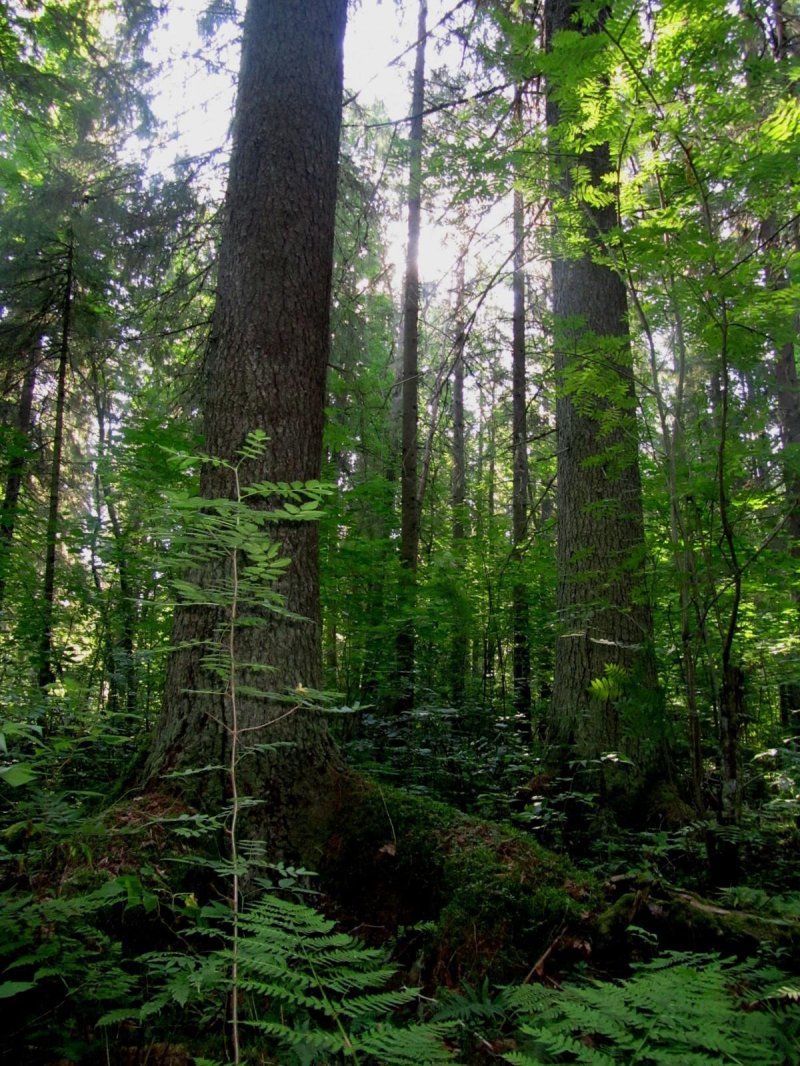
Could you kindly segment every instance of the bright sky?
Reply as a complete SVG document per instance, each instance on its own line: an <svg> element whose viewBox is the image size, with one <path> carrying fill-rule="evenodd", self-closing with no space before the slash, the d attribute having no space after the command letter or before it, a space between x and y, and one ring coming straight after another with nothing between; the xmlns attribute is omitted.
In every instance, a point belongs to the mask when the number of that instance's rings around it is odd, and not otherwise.
<svg viewBox="0 0 800 1066"><path fill-rule="evenodd" d="M198 17L208 4L208 0L173 0L155 37L152 60L164 70L153 105L157 116L164 121L168 132L150 154L150 166L153 171L167 171L177 157L198 156L213 152L225 142L232 112L235 79L238 66L237 29L229 24L217 31L214 49L201 40L197 30ZM417 0L362 0L349 11L345 47L345 91L358 94L360 102L367 104L382 100L390 120L407 116L410 104L410 69L413 63L413 50L403 54L399 62L392 63L416 38ZM439 281L451 268L454 253L446 248L446 235L429 227L423 229L420 260L421 272L425 280ZM403 226L395 226L389 234L390 258L401 263L405 237ZM456 0L429 0L428 26L434 26ZM215 71L206 60L214 54L221 54L223 67ZM242 14L246 0L236 0L237 7ZM222 194L215 184L213 195Z"/></svg>
<svg viewBox="0 0 800 1066"><path fill-rule="evenodd" d="M225 70L213 71L202 60L212 50L200 40L197 30L197 20L209 0L177 0L168 6L168 12L155 37L153 60L162 65L164 71L154 105L157 113L171 127L173 136L153 158L153 168L166 168L179 154L200 154L218 147L224 140L230 119L233 94L233 82L238 64L235 27L225 26L218 31L216 44L228 45L224 54ZM406 0L399 8L395 0L362 0L349 14L345 46L345 79L348 92L357 93L362 102L371 103L382 99L390 118L397 119L406 115L409 104L408 69L414 57L410 53L393 66L392 61L413 41L416 25L416 4ZM445 0L431 0L431 23L446 9ZM241 14L245 0L236 0Z"/></svg>

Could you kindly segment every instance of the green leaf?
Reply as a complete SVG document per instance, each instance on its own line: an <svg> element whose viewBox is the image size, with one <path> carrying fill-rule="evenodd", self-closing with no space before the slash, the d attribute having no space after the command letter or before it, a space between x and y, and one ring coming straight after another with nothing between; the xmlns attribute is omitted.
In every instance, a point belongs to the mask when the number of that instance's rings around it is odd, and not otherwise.
<svg viewBox="0 0 800 1066"><path fill-rule="evenodd" d="M7 767L0 767L0 777L8 784L13 787L18 787L30 783L36 779L37 775L36 771L27 763L17 763Z"/></svg>
<svg viewBox="0 0 800 1066"><path fill-rule="evenodd" d="M7 981L0 984L0 999L10 998L36 987L35 982L15 981Z"/></svg>

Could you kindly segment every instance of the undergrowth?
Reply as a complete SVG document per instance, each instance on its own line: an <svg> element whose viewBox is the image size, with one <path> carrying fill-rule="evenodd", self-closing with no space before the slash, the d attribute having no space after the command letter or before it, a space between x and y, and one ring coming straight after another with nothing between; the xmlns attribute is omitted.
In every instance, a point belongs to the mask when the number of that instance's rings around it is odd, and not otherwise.
<svg viewBox="0 0 800 1066"><path fill-rule="evenodd" d="M502 1008L514 1015L519 1026L516 1049L503 1056L513 1066L567 1062L601 1066L623 1063L669 1064L673 1066L718 1066L726 1063L759 1066L791 1066L800 1062L800 983L788 983L781 971L732 963L714 955L668 953L645 964L635 965L629 980L571 984L558 992L542 986L526 985L505 991Z"/></svg>
<svg viewBox="0 0 800 1066"><path fill-rule="evenodd" d="M487 984L458 993L443 993L436 1017L460 1025L464 1044L485 1055L480 1061L502 1061L521 1066L543 1063L570 1063L605 1066L616 1063L669 1064L675 1066L717 1066L721 1064L750 1064L762 1066L795 1066L800 1059L800 987L778 970L725 960L717 955L673 952L634 967L630 978L615 981L572 978L560 988L528 983L506 987L493 994Z"/></svg>
<svg viewBox="0 0 800 1066"><path fill-rule="evenodd" d="M428 999L408 985L383 948L368 947L308 904L307 872L268 866L236 837L236 815L248 801L236 789L237 744L231 743L231 807L214 815L159 809L136 824L109 826L96 808L109 776L109 751L128 742L123 732L74 729L68 719L40 713L51 725L46 732L37 718L11 717L0 734L0 787L14 795L2 819L0 914L0 998L7 1009L2 1056L7 1063L74 1063L145 1062L153 1041L180 1042L186 1062L291 1066L419 1066L506 1061L517 1066L539 1063L755 1064L787 1066L800 1062L800 988L777 969L697 954L661 954L617 981L565 980L561 990L531 984L450 992ZM434 793L484 815L514 815L536 835L559 839L568 802L591 806L596 798L565 786L561 799L533 793L513 809L513 784L539 770L510 722L493 724L420 709L363 745L361 758L378 759L412 791ZM238 609L273 583L281 563L247 519L246 490L213 510L194 498L190 510L229 561L232 585L219 593L228 612L210 652L230 714L227 726L236 742L237 648ZM784 920L797 919L796 895L730 889L725 904L771 910ZM682 841L667 832L653 836L645 861L656 867L676 860ZM469 900L465 914L504 903L500 890ZM449 906L470 887L466 867L450 894ZM227 839L227 855L209 858L209 840ZM606 858L609 867L627 858L627 841ZM181 850L187 840L201 845L196 858ZM506 892L540 891L499 882ZM263 435L254 435L247 448L263 447ZM184 596L197 591L183 579ZM254 889L244 900L243 881ZM779 829L788 824L781 807Z"/></svg>

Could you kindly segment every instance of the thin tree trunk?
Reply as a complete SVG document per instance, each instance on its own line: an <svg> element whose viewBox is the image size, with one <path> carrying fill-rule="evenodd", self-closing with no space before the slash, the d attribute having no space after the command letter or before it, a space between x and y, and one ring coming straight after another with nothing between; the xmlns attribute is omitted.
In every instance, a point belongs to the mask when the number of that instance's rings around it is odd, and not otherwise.
<svg viewBox="0 0 800 1066"><path fill-rule="evenodd" d="M420 503L418 493L418 447L419 273L419 245L421 221L422 153L427 5L426 0L420 0L419 7L409 138L408 236L403 308L403 337L401 515L400 563L401 567L401 622L396 644L397 662L396 710L404 711L413 707L416 640L414 619L420 522Z"/></svg>
<svg viewBox="0 0 800 1066"><path fill-rule="evenodd" d="M466 249L458 260L455 323L456 335L454 349L452 409L452 484L451 491L453 555L459 584L463 583L464 567L464 544L467 533L467 526L465 518L466 492L466 466L464 410L464 357L466 324L464 320L465 294L465 267ZM459 707L464 702L468 647L468 634L466 620L457 614L452 623L454 627L451 662L451 693L454 706Z"/></svg>
<svg viewBox="0 0 800 1066"><path fill-rule="evenodd" d="M529 501L529 477L527 427L527 386L525 320L525 268L524 205L522 193L517 187L513 195L513 235L514 245L512 287L513 291L512 380L512 461L513 477L512 500L512 540L514 579L512 594L513 694L514 711L523 734L529 736L531 727L531 656L530 650L528 589L520 574L523 549L528 533ZM518 89L515 101L515 126L522 127L522 94Z"/></svg>
<svg viewBox="0 0 800 1066"><path fill-rule="evenodd" d="M497 672L496 665L498 642L493 576L488 567L486 573L487 616L485 630L483 676L483 693L484 703L491 702L495 694ZM493 552L496 482L496 439L495 408L496 402L495 381L492 380L488 421L488 439L486 447L487 478L486 501L485 554L490 560Z"/></svg>
<svg viewBox="0 0 800 1066"><path fill-rule="evenodd" d="M95 369L93 377L98 434L98 461L96 471L98 506L102 502L108 514L114 545L114 558L116 562L119 588L116 610L119 620L119 628L110 625L108 665L112 706L122 704L129 715L136 714L138 681L135 658L136 618L136 591L131 572L131 561L125 534L110 486L106 482L102 467L109 443L107 435L108 410L104 392Z"/></svg>
<svg viewBox="0 0 800 1066"><path fill-rule="evenodd" d="M68 232L65 252L64 287L61 314L61 333L55 402L55 420L48 500L48 513L45 538L45 564L42 595L42 606L38 666L38 684L44 690L56 680L53 659L53 627L57 541L58 535L67 375L71 340L74 278L74 236L71 228Z"/></svg>
<svg viewBox="0 0 800 1066"><path fill-rule="evenodd" d="M32 346L30 351L20 392L17 414L16 436L6 476L6 486L0 516L0 611L4 603L8 571L16 526L19 500L30 447L30 435L32 427L32 414L38 350L36 346Z"/></svg>

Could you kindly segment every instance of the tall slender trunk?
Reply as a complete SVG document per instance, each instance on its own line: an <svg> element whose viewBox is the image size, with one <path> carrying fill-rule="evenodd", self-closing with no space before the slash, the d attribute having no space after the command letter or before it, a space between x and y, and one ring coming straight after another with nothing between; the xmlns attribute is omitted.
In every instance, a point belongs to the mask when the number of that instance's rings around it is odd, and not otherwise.
<svg viewBox="0 0 800 1066"><path fill-rule="evenodd" d="M457 269L455 323L452 405L452 481L451 493L453 555L459 584L463 582L464 566L464 543L467 532L465 516L466 492L466 474L464 402L465 296L465 264L466 250L459 258ZM457 707L464 701L468 645L467 621L457 613L453 621L454 626L451 662L451 690L453 703Z"/></svg>
<svg viewBox="0 0 800 1066"><path fill-rule="evenodd" d="M397 668L396 710L410 710L414 701L414 674L416 651L416 637L414 620L420 522L420 504L418 492L419 299L419 245L421 221L423 111L424 105L425 49L427 30L427 0L420 0L413 81L409 143L408 235L403 307L403 336L401 510L400 564L401 568L401 622L396 642Z"/></svg>
<svg viewBox="0 0 800 1066"><path fill-rule="evenodd" d="M67 378L71 339L74 278L74 235L71 228L68 232L65 252L64 285L61 313L61 333L55 402L55 420L48 500L48 514L46 528L45 566L43 583L38 662L38 684L44 690L56 680L53 659L53 630L56 560L58 533Z"/></svg>
<svg viewBox="0 0 800 1066"><path fill-rule="evenodd" d="M720 799L719 822L724 828L735 828L740 824L743 798L743 770L740 738L744 722L744 672L739 662L736 649L742 592L743 569L740 562L730 505L730 476L728 460L728 440L730 432L730 395L731 385L728 352L727 317L723 306L720 322L721 333L720 368L712 380L712 403L717 424L718 445L717 454L717 498L722 542L731 585L731 601L723 631L719 704ZM735 839L723 833L716 843L714 859L714 874L717 881L725 884L739 879L739 845Z"/></svg>
<svg viewBox="0 0 800 1066"><path fill-rule="evenodd" d="M796 350L799 319L795 318L791 325L791 336L778 346L774 354L774 380L781 439L784 485L788 514L786 529L789 540L789 553L795 559L800 558L800 464L797 459L800 449L800 381L797 367ZM800 677L796 676L779 684L780 724L783 729L792 728L791 715L800 722ZM775 288L785 288L789 284L785 273L768 266L766 274L768 284ZM770 217L761 227L761 240L774 241L775 219ZM793 597L798 617L800 617L800 594L795 591Z"/></svg>
<svg viewBox="0 0 800 1066"><path fill-rule="evenodd" d="M110 675L110 703L114 709L123 708L129 714L136 714L138 680L135 658L136 620L136 592L126 535L119 514L111 487L107 482L103 466L109 447L108 430L109 406L96 370L93 368L92 382L95 394L95 404L98 432L98 462L96 468L96 482L99 514L101 504L105 506L112 533L119 588L115 611L120 624L110 628L107 669Z"/></svg>
<svg viewBox="0 0 800 1066"><path fill-rule="evenodd" d="M519 572L523 555L523 546L528 534L529 500L529 475L527 429L527 383L525 329L525 262L524 203L521 190L516 188L513 195L513 235L514 245L512 287L513 291L512 350L512 459L513 477L512 500L512 541L515 578L512 591L513 705L521 729L527 736L531 726L531 657L530 650L528 589ZM515 127L522 128L522 91L517 90L514 112Z"/></svg>
<svg viewBox="0 0 800 1066"><path fill-rule="evenodd" d="M15 532L19 500L29 451L38 349L37 345L31 345L20 394L17 412L16 439L13 446L6 476L6 485L0 515L0 611L4 603L8 571Z"/></svg>
<svg viewBox="0 0 800 1066"><path fill-rule="evenodd" d="M483 640L482 681L482 694L485 705L490 703L495 695L498 640L494 582L491 560L494 549L494 532L496 481L496 428L495 419L496 397L496 381L491 378L488 411L482 411L483 429L483 442L481 483L485 485L485 516L481 528L483 544L486 609Z"/></svg>
<svg viewBox="0 0 800 1066"><path fill-rule="evenodd" d="M705 774L702 745L702 734L697 687L697 660L696 639L706 643L705 623L698 611L700 594L696 571L695 551L692 541L692 524L682 515L679 497L677 468L686 466L684 398L688 359L682 313L674 295L675 289L674 279L670 278L668 284L674 326L678 366L674 422L672 433L664 423L665 446L669 448L668 463L671 537L676 556L679 579L679 592L682 658L686 688L687 720L691 767L692 796L695 807L701 814L704 809Z"/></svg>

